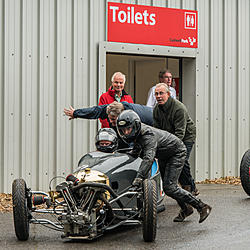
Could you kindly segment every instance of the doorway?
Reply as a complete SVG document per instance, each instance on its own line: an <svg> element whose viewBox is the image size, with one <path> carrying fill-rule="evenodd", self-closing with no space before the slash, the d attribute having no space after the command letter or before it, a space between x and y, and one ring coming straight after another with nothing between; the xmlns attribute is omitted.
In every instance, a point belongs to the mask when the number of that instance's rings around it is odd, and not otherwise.
<svg viewBox="0 0 250 250"><path fill-rule="evenodd" d="M177 97L180 101L182 98L182 91L181 81L182 83L180 68L181 70L181 58L175 58L155 56L133 55L122 54L112 53L107 53L106 58L106 90L110 87L112 75L116 72L122 72L126 77L125 91L130 95L131 95L135 103L146 105L148 94L151 87L155 85L159 82L158 75L160 70L167 68L172 72L173 77L172 86L176 89Z"/></svg>
<svg viewBox="0 0 250 250"><path fill-rule="evenodd" d="M185 104L193 120L196 121L196 75L197 67L196 63L197 49L150 45L116 43L103 41L99 43L98 92L98 98L102 93L106 92L111 83L111 77L114 72L123 70L123 72L127 77L127 82L125 85L125 89L133 98L136 103L145 104L147 97L148 90L158 82L159 67L167 68L172 72L174 79L179 80L176 84L175 88L179 90L179 100ZM190 157L192 175L195 176L196 165L196 158L195 156L196 150L195 146Z"/></svg>

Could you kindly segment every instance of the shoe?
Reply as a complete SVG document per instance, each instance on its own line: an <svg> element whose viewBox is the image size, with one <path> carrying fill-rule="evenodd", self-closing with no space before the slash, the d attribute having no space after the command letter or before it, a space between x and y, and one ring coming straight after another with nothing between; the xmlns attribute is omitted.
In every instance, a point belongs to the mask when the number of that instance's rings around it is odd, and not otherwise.
<svg viewBox="0 0 250 250"><path fill-rule="evenodd" d="M198 210L198 211L200 214L199 224L200 223L202 223L209 215L211 213L212 207L206 204L203 206L203 207Z"/></svg>
<svg viewBox="0 0 250 250"><path fill-rule="evenodd" d="M173 221L176 222L183 222L185 218L191 215L192 213L193 215L193 208L192 206L187 204L187 208L188 209L184 210L181 209L179 213L174 219Z"/></svg>

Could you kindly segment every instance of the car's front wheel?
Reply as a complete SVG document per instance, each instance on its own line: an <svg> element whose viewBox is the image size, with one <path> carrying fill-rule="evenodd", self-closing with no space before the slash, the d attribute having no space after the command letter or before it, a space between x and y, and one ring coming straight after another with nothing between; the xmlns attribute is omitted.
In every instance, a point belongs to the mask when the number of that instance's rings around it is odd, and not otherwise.
<svg viewBox="0 0 250 250"><path fill-rule="evenodd" d="M22 179L15 179L12 184L12 194L13 208L13 212L15 231L16 235L19 240L24 241L28 239L29 237L29 213L27 201L27 189L25 181Z"/></svg>
<svg viewBox="0 0 250 250"><path fill-rule="evenodd" d="M157 192L156 183L154 180L146 179L143 183L143 199L144 197L143 204L143 235L144 241L148 242L152 242L154 241L156 236L157 218Z"/></svg>
<svg viewBox="0 0 250 250"><path fill-rule="evenodd" d="M241 183L243 188L246 193L250 196L250 149L246 151L242 158L240 166L240 173Z"/></svg>

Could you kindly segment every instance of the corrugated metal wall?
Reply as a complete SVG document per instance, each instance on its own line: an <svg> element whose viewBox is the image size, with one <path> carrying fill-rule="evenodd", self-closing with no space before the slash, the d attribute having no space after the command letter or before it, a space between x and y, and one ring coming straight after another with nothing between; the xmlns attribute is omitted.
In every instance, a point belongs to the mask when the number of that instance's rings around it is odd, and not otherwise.
<svg viewBox="0 0 250 250"><path fill-rule="evenodd" d="M12 179L23 176L32 188L47 190L49 180L56 175L64 176L71 172L82 154L92 149L96 128L96 121L68 121L63 114L63 108L72 104L75 108L97 104L98 94L98 43L106 39L106 0L0 0L0 97L1 111L0 134L0 192L10 192ZM198 10L199 16L199 47L197 56L196 111L196 119L198 133L196 147L196 179L212 178L230 175L238 175L238 165L243 152L250 147L250 127L249 123L250 109L250 90L249 86L250 74L249 68L250 12L249 0L168 0L156 0L116 1L111 2L118 2Z"/></svg>
<svg viewBox="0 0 250 250"><path fill-rule="evenodd" d="M197 8L199 15L199 54L197 58L196 109L196 113L198 133L196 147L196 167L197 179L211 178L215 178L223 176L235 176L239 175L239 165L242 155L246 149L250 148L250 127L249 123L250 109L250 90L249 86L250 78L249 64L250 50L250 46L249 42L250 36L250 2L246 0L235 1L237 0L223 1L211 0L209 1L197 1Z"/></svg>
<svg viewBox="0 0 250 250"><path fill-rule="evenodd" d="M105 12L106 2L98 0L6 0L0 0L0 39L1 43L0 50L0 78L1 82L0 93L1 98L0 147L0 192L10 192L12 180L20 176L24 177L32 188L48 190L48 181L55 175L64 176L71 172L82 155L93 147L96 125L96 121L68 121L63 114L63 108L71 106L78 107L96 105L97 101L98 63L98 42L105 40Z"/></svg>

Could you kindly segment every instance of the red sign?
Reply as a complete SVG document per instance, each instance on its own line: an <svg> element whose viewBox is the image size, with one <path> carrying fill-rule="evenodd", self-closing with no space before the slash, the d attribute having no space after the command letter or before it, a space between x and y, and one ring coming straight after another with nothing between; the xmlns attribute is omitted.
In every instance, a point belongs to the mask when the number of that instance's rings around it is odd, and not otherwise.
<svg viewBox="0 0 250 250"><path fill-rule="evenodd" d="M182 47L197 48L198 43L197 38L197 19L198 15L197 11L189 10L167 8L138 5L116 3L108 2L108 41L113 42L159 45L167 46Z"/></svg>

